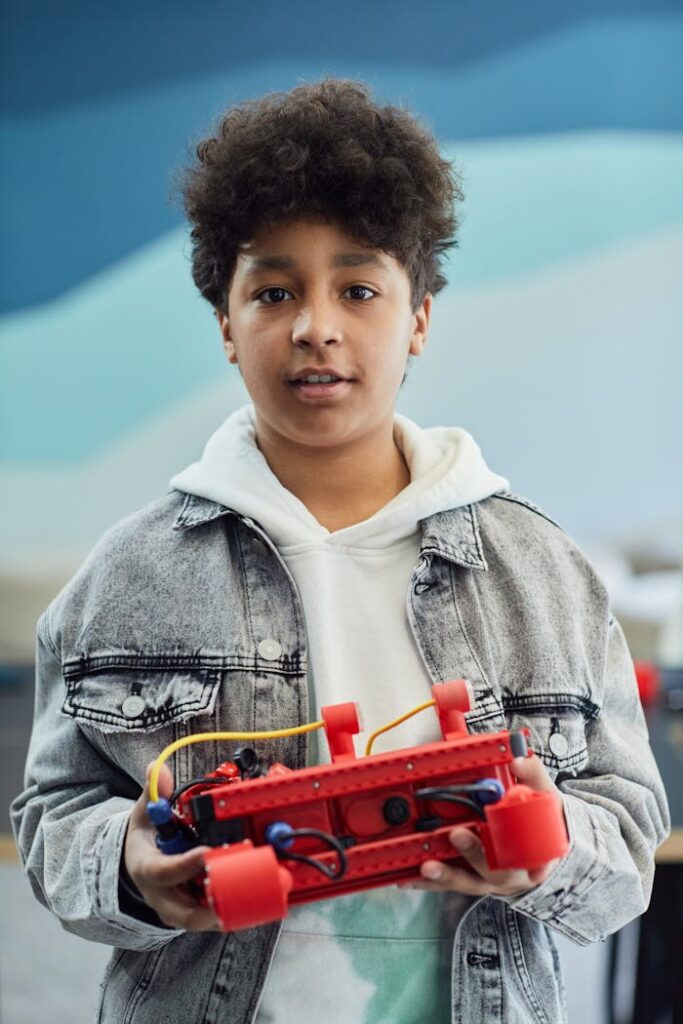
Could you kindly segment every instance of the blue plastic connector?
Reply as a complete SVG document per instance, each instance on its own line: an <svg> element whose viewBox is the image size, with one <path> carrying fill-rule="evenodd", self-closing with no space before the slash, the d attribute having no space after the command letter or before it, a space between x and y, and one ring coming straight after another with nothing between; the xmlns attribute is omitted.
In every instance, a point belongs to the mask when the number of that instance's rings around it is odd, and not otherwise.
<svg viewBox="0 0 683 1024"><path fill-rule="evenodd" d="M288 849L293 845L294 839L292 838L293 828L286 822L278 821L270 824L265 828L264 835L266 841L277 849Z"/></svg>
<svg viewBox="0 0 683 1024"><path fill-rule="evenodd" d="M191 834L174 815L173 810L168 800L162 798L157 801L150 801L147 805L147 811L150 821L155 827L157 832L156 839L156 845L161 852L167 855L182 853L191 848L195 843Z"/></svg>
<svg viewBox="0 0 683 1024"><path fill-rule="evenodd" d="M147 812L151 823L156 826L167 824L172 820L173 816L172 808L168 800L162 798L156 801L150 801L147 805Z"/></svg>
<svg viewBox="0 0 683 1024"><path fill-rule="evenodd" d="M167 838L163 838L157 834L156 844L159 850L166 855L170 855L182 853L191 848L194 844L189 841L187 837L182 831L178 831L174 836Z"/></svg>
<svg viewBox="0 0 683 1024"><path fill-rule="evenodd" d="M471 795L483 805L495 803L503 797L505 791L503 785L498 779L492 778L484 778L476 782Z"/></svg>

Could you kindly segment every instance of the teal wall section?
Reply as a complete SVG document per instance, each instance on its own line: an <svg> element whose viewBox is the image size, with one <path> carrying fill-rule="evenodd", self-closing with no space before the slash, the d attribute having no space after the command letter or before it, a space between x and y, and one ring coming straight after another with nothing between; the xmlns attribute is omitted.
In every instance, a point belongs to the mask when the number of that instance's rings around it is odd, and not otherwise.
<svg viewBox="0 0 683 1024"><path fill-rule="evenodd" d="M1 567L73 563L113 519L163 492L170 474L198 454L208 433L245 398L239 379L224 361L211 311L192 288L184 226L168 195L174 171L184 162L188 147L230 102L327 73L363 77L387 100L406 102L432 126L463 174L466 196L460 246L450 260L448 288L438 297L429 351L411 369L400 408L425 423L460 423L474 432L494 466L586 540L649 530L680 515L683 504L681 381L683 206L682 88L683 10L677 3L577 3L569 13L561 5L525 4L471 3L353 3L324 20L321 6L304 2L282 9L269 1L250 11L229 3L206 3L203 21L174 5L117 6L77 3L58 16L30 3L8 8L4 46L6 86L2 103L3 285L0 325L0 486L4 494Z"/></svg>

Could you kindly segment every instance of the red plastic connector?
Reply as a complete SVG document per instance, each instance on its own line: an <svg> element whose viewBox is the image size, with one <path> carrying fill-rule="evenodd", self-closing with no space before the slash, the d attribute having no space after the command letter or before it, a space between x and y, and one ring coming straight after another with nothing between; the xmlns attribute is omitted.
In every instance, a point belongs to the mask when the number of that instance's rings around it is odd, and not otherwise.
<svg viewBox="0 0 683 1024"><path fill-rule="evenodd" d="M360 732L361 726L359 708L357 704L352 702L335 705L328 705L320 708L332 761L337 762L356 758L354 746L352 737Z"/></svg>
<svg viewBox="0 0 683 1024"><path fill-rule="evenodd" d="M443 739L455 739L468 733L465 713L474 708L474 698L471 684L467 681L461 679L446 682L432 686L432 695L435 701Z"/></svg>

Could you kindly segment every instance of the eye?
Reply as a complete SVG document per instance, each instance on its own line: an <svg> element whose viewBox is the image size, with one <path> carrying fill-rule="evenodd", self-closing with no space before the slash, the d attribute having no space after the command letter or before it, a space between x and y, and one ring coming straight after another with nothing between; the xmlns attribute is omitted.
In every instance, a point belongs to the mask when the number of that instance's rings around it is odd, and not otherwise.
<svg viewBox="0 0 683 1024"><path fill-rule="evenodd" d="M256 300L265 304L279 304L284 301L287 297L292 297L292 293L281 287L269 287L256 296Z"/></svg>
<svg viewBox="0 0 683 1024"><path fill-rule="evenodd" d="M368 301L376 295L376 292L368 287L363 285L352 285L347 288L343 294L348 294L351 299L362 302Z"/></svg>

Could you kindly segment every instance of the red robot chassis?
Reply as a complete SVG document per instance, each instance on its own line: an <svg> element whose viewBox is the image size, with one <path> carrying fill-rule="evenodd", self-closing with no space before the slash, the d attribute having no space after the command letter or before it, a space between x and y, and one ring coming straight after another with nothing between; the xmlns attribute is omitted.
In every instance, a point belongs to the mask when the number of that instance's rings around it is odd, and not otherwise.
<svg viewBox="0 0 683 1024"><path fill-rule="evenodd" d="M357 758L351 737L360 731L356 704L328 705L321 713L333 763L295 771L276 763L263 775L252 749L243 750L199 782L176 792L173 821L162 826L150 807L150 817L157 824L160 848L172 852L197 842L213 847L206 855L202 889L225 931L239 929L283 919L289 906L418 878L420 865L429 858L454 863L459 855L447 837L454 825L467 825L481 838L490 869L535 869L566 853L568 839L561 807L554 795L515 783L509 767L513 757L529 755L525 731L469 735L464 715L471 707L471 688L463 679L431 687L443 739L439 742ZM184 847L170 838L182 834Z"/></svg>

